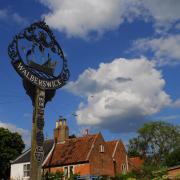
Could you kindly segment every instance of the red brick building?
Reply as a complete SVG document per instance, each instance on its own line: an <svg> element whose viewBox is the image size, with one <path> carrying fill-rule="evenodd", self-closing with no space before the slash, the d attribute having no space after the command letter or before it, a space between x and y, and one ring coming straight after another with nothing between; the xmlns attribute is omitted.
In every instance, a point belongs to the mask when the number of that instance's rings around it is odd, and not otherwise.
<svg viewBox="0 0 180 180"><path fill-rule="evenodd" d="M78 174L81 176L91 177L94 176L114 176L118 174L129 172L135 168L140 168L141 161L136 158L132 159L128 158L125 148L121 140L117 140L109 141L105 141L101 133L95 134L89 134L88 131L81 137L69 136L69 129L66 123L66 119L61 119L56 123L56 127L54 130L54 139L44 141L44 150L45 154L42 169L43 173L60 171L64 173L67 178L72 174ZM30 159L31 149L28 149L16 159L11 163L11 179L16 179L20 177L28 179L30 172Z"/></svg>
<svg viewBox="0 0 180 180"><path fill-rule="evenodd" d="M128 159L124 145L121 141L117 140L106 142L103 137L101 133L95 134L90 134L86 133L83 137L79 137L69 138L69 129L66 123L66 119L61 119L56 123L56 127L54 130L54 141L55 143L51 151L50 151L43 164L44 173L49 172L55 172L59 171L64 172L66 176L70 176L71 173L78 174L82 176L102 176L100 175L109 176L115 176L115 174L119 174L124 173L128 171Z"/></svg>

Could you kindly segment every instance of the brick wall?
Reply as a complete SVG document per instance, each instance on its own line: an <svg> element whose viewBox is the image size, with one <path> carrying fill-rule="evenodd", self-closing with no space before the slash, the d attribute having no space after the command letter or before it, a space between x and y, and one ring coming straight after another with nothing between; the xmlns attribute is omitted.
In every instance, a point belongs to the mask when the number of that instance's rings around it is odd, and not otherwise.
<svg viewBox="0 0 180 180"><path fill-rule="evenodd" d="M54 172L52 173L59 172L57 171L63 172L63 167L52 167L54 168L49 168L49 172Z"/></svg>
<svg viewBox="0 0 180 180"><path fill-rule="evenodd" d="M90 171L91 175L105 175L114 176L114 170L113 161L111 156L109 152L105 142L101 134L99 134L96 139L94 146L92 149L89 160L90 160ZM103 145L104 147L104 152L100 152L100 145Z"/></svg>
<svg viewBox="0 0 180 180"><path fill-rule="evenodd" d="M70 165L74 167L74 174L80 174L81 176L90 175L90 167L89 163L84 163L84 164ZM44 173L45 172L49 171L47 172L52 172L54 173L60 171L58 172L63 172L64 170L64 168L62 167L51 167L53 168L49 168L45 169Z"/></svg>
<svg viewBox="0 0 180 180"><path fill-rule="evenodd" d="M127 170L127 163L126 154L127 156L126 151L124 146L121 142L120 140L117 145L116 150L114 155L115 163L115 172L116 174L120 174L123 173L122 169L122 165L125 164Z"/></svg>
<svg viewBox="0 0 180 180"><path fill-rule="evenodd" d="M90 175L90 164L88 163L86 164L81 164L74 166L74 173L76 174L80 174L82 176L86 175Z"/></svg>

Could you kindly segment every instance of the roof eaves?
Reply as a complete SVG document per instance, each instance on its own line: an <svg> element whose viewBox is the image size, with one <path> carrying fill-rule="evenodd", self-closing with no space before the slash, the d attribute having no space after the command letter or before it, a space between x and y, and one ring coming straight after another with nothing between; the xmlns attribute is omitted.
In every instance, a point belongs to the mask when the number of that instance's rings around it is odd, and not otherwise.
<svg viewBox="0 0 180 180"><path fill-rule="evenodd" d="M56 164L55 166L54 164L52 165L45 166L45 168L57 167L61 167L65 166L74 165L82 164L89 163L89 160L85 161L81 161L70 163Z"/></svg>
<svg viewBox="0 0 180 180"><path fill-rule="evenodd" d="M180 167L180 165L178 165L176 166L170 167L166 170L170 171L169 170L179 169Z"/></svg>
<svg viewBox="0 0 180 180"><path fill-rule="evenodd" d="M50 156L53 151L55 147L55 143L53 143L53 145L51 149L45 159L43 163L42 164L43 167Z"/></svg>
<svg viewBox="0 0 180 180"><path fill-rule="evenodd" d="M30 148L25 151L19 156L14 160L13 160L9 163L13 164L16 164L17 159L18 160L25 155L32 149Z"/></svg>

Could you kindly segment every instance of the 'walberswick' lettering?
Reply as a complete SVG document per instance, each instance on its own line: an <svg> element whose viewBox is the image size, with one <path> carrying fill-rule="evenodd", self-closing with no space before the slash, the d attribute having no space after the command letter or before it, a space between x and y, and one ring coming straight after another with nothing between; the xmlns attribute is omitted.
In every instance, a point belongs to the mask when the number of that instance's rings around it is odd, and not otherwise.
<svg viewBox="0 0 180 180"><path fill-rule="evenodd" d="M55 89L63 85L60 79L51 80L47 80L41 79L35 75L33 74L32 73L20 60L20 63L19 61L15 67L16 69L21 75L22 76L29 80L32 83L43 89Z"/></svg>

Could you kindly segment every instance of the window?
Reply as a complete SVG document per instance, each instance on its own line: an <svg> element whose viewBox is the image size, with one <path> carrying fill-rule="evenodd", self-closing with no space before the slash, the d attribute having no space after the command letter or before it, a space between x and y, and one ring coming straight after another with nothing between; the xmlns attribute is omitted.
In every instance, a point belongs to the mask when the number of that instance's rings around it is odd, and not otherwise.
<svg viewBox="0 0 180 180"><path fill-rule="evenodd" d="M123 163L122 166L122 172L125 173L126 171L126 164Z"/></svg>
<svg viewBox="0 0 180 180"><path fill-rule="evenodd" d="M68 166L64 167L64 176L67 177L68 177L68 167L66 167Z"/></svg>
<svg viewBox="0 0 180 180"><path fill-rule="evenodd" d="M104 153L104 145L100 145L100 152L103 153Z"/></svg>
<svg viewBox="0 0 180 180"><path fill-rule="evenodd" d="M64 177L67 178L71 177L74 173L74 166L70 165L72 166L65 166L64 169Z"/></svg>
<svg viewBox="0 0 180 180"><path fill-rule="evenodd" d="M29 177L30 175L30 164L24 164L23 169L24 178L25 177Z"/></svg>
<svg viewBox="0 0 180 180"><path fill-rule="evenodd" d="M72 166L69 167L70 176L72 176L74 173L74 167Z"/></svg>

